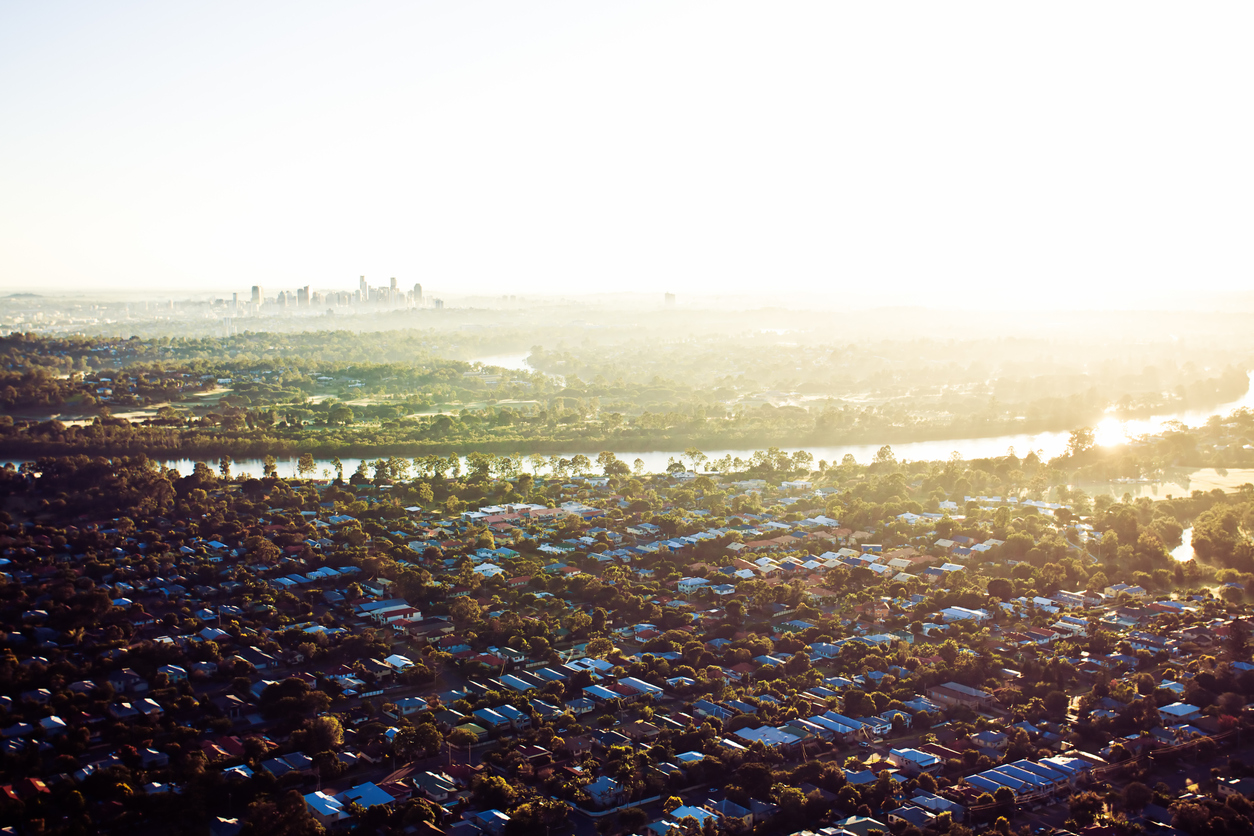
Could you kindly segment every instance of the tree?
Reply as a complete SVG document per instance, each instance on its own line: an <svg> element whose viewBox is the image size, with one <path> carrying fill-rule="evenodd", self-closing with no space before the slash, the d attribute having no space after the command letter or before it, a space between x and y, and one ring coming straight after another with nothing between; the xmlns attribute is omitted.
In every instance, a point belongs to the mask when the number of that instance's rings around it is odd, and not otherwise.
<svg viewBox="0 0 1254 836"><path fill-rule="evenodd" d="M250 804L244 817L245 822L240 832L242 836L318 836L325 833L324 828L312 817L301 793L295 790L290 790L274 800L258 801Z"/></svg>
<svg viewBox="0 0 1254 836"><path fill-rule="evenodd" d="M1014 588L1012 582L1003 578L995 578L988 581L987 590L989 595L1004 601L1008 600L1014 596Z"/></svg>
<svg viewBox="0 0 1254 836"><path fill-rule="evenodd" d="M1089 427L1084 427L1072 431L1069 438L1067 448L1067 456L1074 457L1090 450L1095 444L1095 432L1093 428Z"/></svg>
<svg viewBox="0 0 1254 836"><path fill-rule="evenodd" d="M1068 697L1065 693L1055 690L1047 693L1044 699L1044 705L1045 709L1050 715L1056 719L1061 719L1066 713L1069 707L1070 702Z"/></svg>
<svg viewBox="0 0 1254 836"><path fill-rule="evenodd" d="M552 798L536 798L520 805L510 812L510 819L504 829L504 836L530 836L537 833L559 831L564 828L569 812L568 803Z"/></svg>
<svg viewBox="0 0 1254 836"><path fill-rule="evenodd" d="M343 425L349 425L354 423L355 417L351 408L341 403L337 403L330 408L327 417L328 423Z"/></svg>
<svg viewBox="0 0 1254 836"><path fill-rule="evenodd" d="M429 756L439 753L444 746L444 739L438 727L432 723L419 723L415 727L414 741L422 753Z"/></svg>
<svg viewBox="0 0 1254 836"><path fill-rule="evenodd" d="M468 476L469 482L483 482L490 478L492 468L494 464L494 457L488 454L472 451L466 457Z"/></svg>
<svg viewBox="0 0 1254 836"><path fill-rule="evenodd" d="M493 775L480 775L474 781L472 787L472 795L478 805L484 809L506 809L511 806L517 796L517 792L511 784L501 776Z"/></svg>
<svg viewBox="0 0 1254 836"><path fill-rule="evenodd" d="M1153 790L1143 783L1138 781L1132 781L1124 788L1122 796L1124 807L1131 811L1140 811L1153 800Z"/></svg>
<svg viewBox="0 0 1254 836"><path fill-rule="evenodd" d="M610 639L603 637L597 637L590 640L586 645L585 652L588 656L598 658L603 658L613 652L614 646Z"/></svg>
<svg viewBox="0 0 1254 836"><path fill-rule="evenodd" d="M450 607L450 614L455 624L462 626L471 626L479 622L482 611L479 604L475 600L464 596L455 599Z"/></svg>
<svg viewBox="0 0 1254 836"><path fill-rule="evenodd" d="M635 833L640 831L649 821L649 817L647 813L638 807L631 807L620 811L617 816L618 824L621 831L625 833Z"/></svg>
<svg viewBox="0 0 1254 836"><path fill-rule="evenodd" d="M312 454L306 451L299 456L297 464L297 471L301 478L307 478L316 471L316 463Z"/></svg>
<svg viewBox="0 0 1254 836"><path fill-rule="evenodd" d="M259 699L259 707L264 717L271 718L285 718L292 719L325 711L329 705L330 700L327 694L319 690L311 690L304 681L296 678L290 678L267 686L262 692Z"/></svg>
<svg viewBox="0 0 1254 836"><path fill-rule="evenodd" d="M608 451L604 451L597 456L597 463L602 469L604 474L608 477L615 477L624 478L630 476L631 470L625 463L618 459L614 453Z"/></svg>
<svg viewBox="0 0 1254 836"><path fill-rule="evenodd" d="M339 720L330 714L311 719L306 727L305 746L310 753L318 753L338 748L343 742L343 729Z"/></svg>
<svg viewBox="0 0 1254 836"><path fill-rule="evenodd" d="M1098 814L1103 810L1105 802L1101 794L1091 791L1086 791L1071 795L1069 807L1070 816L1082 827L1086 827L1094 822Z"/></svg>
<svg viewBox="0 0 1254 836"><path fill-rule="evenodd" d="M431 723L421 723L403 728L395 736L393 742L393 749L396 754L404 759L409 760L420 754L430 756L438 753L442 748L444 740L443 736L435 725Z"/></svg>
<svg viewBox="0 0 1254 836"><path fill-rule="evenodd" d="M450 749L466 749L469 753L469 748L475 744L478 739L474 733L466 729L458 727L452 730L448 735L446 739Z"/></svg>
<svg viewBox="0 0 1254 836"><path fill-rule="evenodd" d="M1222 714L1233 716L1238 716L1243 709L1246 702L1245 697L1241 694L1234 692L1225 692L1219 696L1215 703Z"/></svg>
<svg viewBox="0 0 1254 836"><path fill-rule="evenodd" d="M1212 819L1211 811L1202 803L1177 801L1171 805L1170 809L1172 813L1172 826L1187 834L1212 832L1210 827Z"/></svg>
<svg viewBox="0 0 1254 836"><path fill-rule="evenodd" d="M796 823L801 821L804 817L806 797L802 790L796 787L786 786L778 790L776 801L779 806L782 815L785 821Z"/></svg>
<svg viewBox="0 0 1254 836"><path fill-rule="evenodd" d="M1226 644L1226 650L1229 656L1235 661L1247 661L1250 653L1249 645L1250 633L1249 625L1243 620L1238 618L1233 620L1229 626Z"/></svg>

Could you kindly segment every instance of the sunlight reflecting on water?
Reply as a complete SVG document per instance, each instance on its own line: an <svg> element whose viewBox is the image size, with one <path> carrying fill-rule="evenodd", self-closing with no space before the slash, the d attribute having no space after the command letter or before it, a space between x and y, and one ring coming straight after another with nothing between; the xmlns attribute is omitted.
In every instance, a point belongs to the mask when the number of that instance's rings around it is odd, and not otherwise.
<svg viewBox="0 0 1254 836"><path fill-rule="evenodd" d="M1142 436L1163 433L1172 424L1178 423L1190 427L1201 427L1214 415L1228 415L1241 408L1254 409L1254 372L1250 372L1251 385L1240 399L1205 410L1188 410L1140 419L1122 420L1112 414L1104 418L1094 427L1094 441L1101 446L1119 446Z"/></svg>

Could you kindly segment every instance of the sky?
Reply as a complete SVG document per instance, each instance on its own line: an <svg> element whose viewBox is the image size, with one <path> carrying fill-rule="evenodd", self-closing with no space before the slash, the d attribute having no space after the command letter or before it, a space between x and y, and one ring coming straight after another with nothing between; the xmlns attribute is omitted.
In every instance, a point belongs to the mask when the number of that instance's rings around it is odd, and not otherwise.
<svg viewBox="0 0 1254 836"><path fill-rule="evenodd" d="M0 3L0 289L42 292L81 290L244 291L250 286L352 290L359 276L453 294L534 294L621 291L880 298L892 304L989 300L1029 308L1047 299L1081 307L1124 306L1141 297L1253 289L1254 52L1247 47L1254 6L1248 3L835 3L453 0L449 2L9 2Z"/></svg>

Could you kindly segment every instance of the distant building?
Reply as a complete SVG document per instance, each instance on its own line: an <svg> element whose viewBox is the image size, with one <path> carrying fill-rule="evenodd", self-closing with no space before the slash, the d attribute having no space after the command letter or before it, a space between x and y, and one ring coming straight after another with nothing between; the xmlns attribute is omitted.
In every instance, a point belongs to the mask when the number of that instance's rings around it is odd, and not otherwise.
<svg viewBox="0 0 1254 836"><path fill-rule="evenodd" d="M669 292L664 294L664 303L666 307L674 307L676 302L676 298L675 294Z"/></svg>
<svg viewBox="0 0 1254 836"><path fill-rule="evenodd" d="M264 297L263 288L259 284L251 287L251 302L256 305L260 305Z"/></svg>
<svg viewBox="0 0 1254 836"><path fill-rule="evenodd" d="M422 285L419 283L415 283L413 290L413 299L414 305L419 307L422 306L423 300L423 296Z"/></svg>

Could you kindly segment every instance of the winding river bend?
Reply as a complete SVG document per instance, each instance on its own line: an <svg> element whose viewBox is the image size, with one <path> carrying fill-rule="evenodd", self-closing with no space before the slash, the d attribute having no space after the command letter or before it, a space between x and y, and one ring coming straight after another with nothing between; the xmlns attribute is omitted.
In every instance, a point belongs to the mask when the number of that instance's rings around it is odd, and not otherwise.
<svg viewBox="0 0 1254 836"><path fill-rule="evenodd" d="M1065 450L1071 433L1063 431L988 437L914 442L891 445L898 460L945 460L955 452L965 459L1002 456L1012 447L1019 456L1034 450L1042 459L1054 458ZM1194 427L1203 425L1213 415L1227 415L1240 408L1254 408L1254 384L1240 399L1206 410L1190 410L1124 421L1110 415L1095 427L1096 442L1105 446L1116 446L1143 435L1161 432L1170 423L1177 422ZM817 461L839 462L847 453L862 463L869 463L883 444L805 447ZM619 452L617 457L631 465L638 457L647 472L663 472L671 459L683 458L683 452L675 450ZM516 369L527 369L526 354L479 358L478 362ZM747 460L754 454L754 449L719 449L702 451L713 460L729 455ZM258 458L235 461L234 472L261 475L263 468ZM280 476L291 477L296 475L296 459L280 459L277 464ZM190 460L175 460L167 463L189 473L195 463ZM361 459L341 458L346 475L354 471ZM332 472L330 462L322 459L317 464L317 476ZM600 450L585 450L584 455L594 458ZM568 458L575 454L566 450L558 455Z"/></svg>

